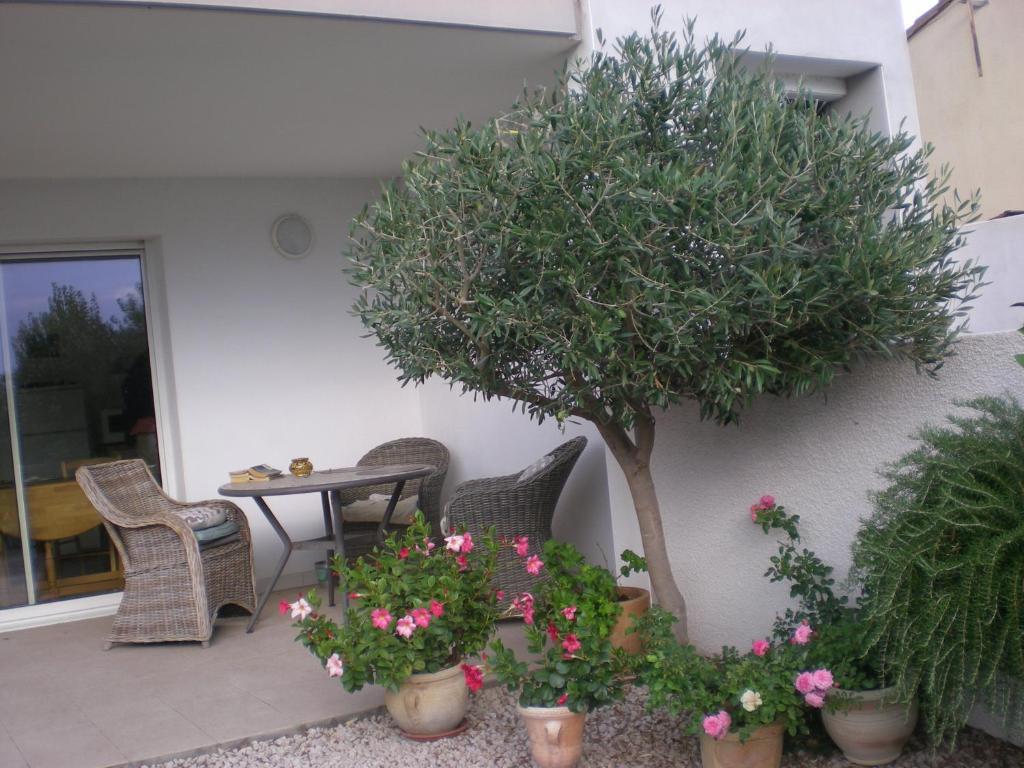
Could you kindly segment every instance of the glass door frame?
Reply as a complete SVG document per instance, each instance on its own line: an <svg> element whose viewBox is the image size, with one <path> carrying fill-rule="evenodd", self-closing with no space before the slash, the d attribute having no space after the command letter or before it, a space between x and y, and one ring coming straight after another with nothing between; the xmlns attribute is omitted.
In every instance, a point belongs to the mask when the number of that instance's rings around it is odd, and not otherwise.
<svg viewBox="0 0 1024 768"><path fill-rule="evenodd" d="M147 250L153 250L159 257L159 242L132 240L115 242L35 244L29 245L0 245L0 262L63 259L138 258L142 281L147 340L157 428L158 458L164 486L173 484L177 474L167 474L172 462L167 455L176 442L167 426L173 423L165 409L166 398L161 396L167 373L160 363L164 346L160 341L167 338L163 321L165 302L162 290L155 290ZM0 609L0 631L38 626L56 621L65 621L108 615L114 611L121 598L122 592L73 597L42 603L36 602L35 569L30 555L31 541L20 453L20 434L17 430L16 408L8 407L23 564L26 581L27 605ZM11 341L7 326L8 321L3 308L3 277L0 271L0 344L5 374L6 395L9 404L14 404ZM160 272L158 258L155 271Z"/></svg>

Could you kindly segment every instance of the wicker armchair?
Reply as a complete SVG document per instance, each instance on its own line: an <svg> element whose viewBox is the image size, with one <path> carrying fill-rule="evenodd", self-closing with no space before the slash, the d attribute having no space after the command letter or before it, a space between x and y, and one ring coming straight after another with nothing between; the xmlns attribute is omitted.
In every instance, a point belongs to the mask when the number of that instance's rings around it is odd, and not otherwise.
<svg viewBox="0 0 1024 768"><path fill-rule="evenodd" d="M551 526L557 503L568 477L587 443L586 437L577 437L558 446L549 453L552 461L529 478L520 482L521 472L505 476L467 481L456 488L446 510L447 525L464 526L473 533L494 526L496 536L510 539L517 535L529 536L529 554L540 554L544 543L552 537ZM501 605L507 608L514 594L528 590L536 580L525 571L523 562L508 545L499 549L495 586L507 593Z"/></svg>
<svg viewBox="0 0 1024 768"><path fill-rule="evenodd" d="M418 506L431 526L435 535L441 535L441 493L449 465L449 450L441 443L431 439L418 437L397 439L380 445L370 450L357 462L357 466L375 466L391 464L427 464L436 467L435 472L423 478L406 482L401 495L402 499L419 495ZM346 541L346 557L354 558L371 551L375 543L378 523L346 523L343 528ZM375 485L340 491L340 501L343 506L368 498L371 494L381 494L389 496L393 493L393 485ZM405 528L401 524L391 523L391 529Z"/></svg>
<svg viewBox="0 0 1024 768"><path fill-rule="evenodd" d="M250 533L245 514L234 504L223 499L188 505L170 498L160 489L143 460L135 459L79 467L74 475L84 492L96 508L121 557L125 573L125 590L105 648L115 643L142 643L172 641L199 641L207 648L216 614L223 605L231 603L253 612L256 604ZM205 507L220 507L239 528L238 538L222 544L201 548L192 530L175 510L201 505Z"/></svg>

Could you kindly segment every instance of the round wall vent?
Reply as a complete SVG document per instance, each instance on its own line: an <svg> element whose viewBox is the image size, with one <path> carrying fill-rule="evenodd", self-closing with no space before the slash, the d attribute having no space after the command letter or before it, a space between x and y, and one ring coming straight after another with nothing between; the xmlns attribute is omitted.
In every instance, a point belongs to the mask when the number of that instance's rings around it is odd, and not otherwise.
<svg viewBox="0 0 1024 768"><path fill-rule="evenodd" d="M313 232L310 224L303 216L296 214L287 214L281 216L273 223L271 231L271 240L274 248L283 256L290 259L296 259L304 257L311 251L313 244Z"/></svg>

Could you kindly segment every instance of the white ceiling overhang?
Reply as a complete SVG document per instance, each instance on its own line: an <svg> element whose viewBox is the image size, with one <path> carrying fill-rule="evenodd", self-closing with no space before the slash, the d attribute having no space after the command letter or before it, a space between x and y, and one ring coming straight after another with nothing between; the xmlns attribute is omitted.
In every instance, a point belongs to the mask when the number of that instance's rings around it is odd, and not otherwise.
<svg viewBox="0 0 1024 768"><path fill-rule="evenodd" d="M396 173L400 161L420 147L419 127L447 128L459 114L478 122L510 105L526 85L548 84L577 45L576 33L546 17L544 28L522 29L511 16L488 28L481 18L452 15L433 21L317 14L240 11L177 6L145 7L116 2L104 4L0 4L0 178L75 178L197 176L324 176L379 177Z"/></svg>

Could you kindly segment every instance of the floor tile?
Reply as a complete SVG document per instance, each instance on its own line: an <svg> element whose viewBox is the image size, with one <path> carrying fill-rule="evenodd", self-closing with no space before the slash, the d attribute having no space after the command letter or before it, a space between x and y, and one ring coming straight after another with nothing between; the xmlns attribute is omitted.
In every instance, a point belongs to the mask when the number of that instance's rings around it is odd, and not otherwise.
<svg viewBox="0 0 1024 768"><path fill-rule="evenodd" d="M154 758L203 746L210 743L210 736L163 701L122 701L88 710L88 716L105 736L131 760Z"/></svg>
<svg viewBox="0 0 1024 768"><path fill-rule="evenodd" d="M13 740L31 768L99 768L126 761L126 757L95 725L90 722L84 725L57 728L51 723L31 731L12 735Z"/></svg>
<svg viewBox="0 0 1024 768"><path fill-rule="evenodd" d="M238 691L233 693L206 698L195 698L173 704L174 709L218 742L263 734L298 725L289 716L249 693Z"/></svg>

